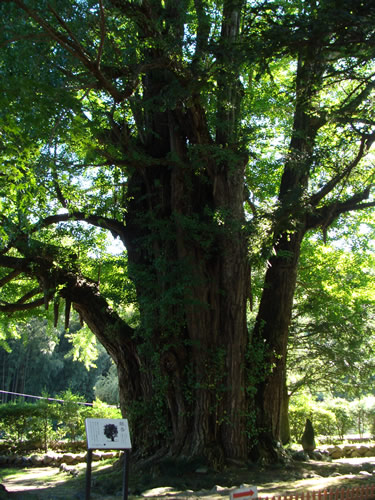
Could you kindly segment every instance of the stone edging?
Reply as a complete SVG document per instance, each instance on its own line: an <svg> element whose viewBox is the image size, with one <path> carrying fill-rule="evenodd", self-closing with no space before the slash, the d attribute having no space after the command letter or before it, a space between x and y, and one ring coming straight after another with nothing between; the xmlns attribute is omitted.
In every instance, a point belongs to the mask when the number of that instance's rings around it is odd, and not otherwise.
<svg viewBox="0 0 375 500"><path fill-rule="evenodd" d="M80 453L76 454L72 453L57 453L52 451L41 455L34 454L30 456L10 455L0 455L0 467L9 466L30 467L34 466L39 467L45 466L58 467L62 464L73 465L87 461L87 452ZM103 452L99 451L93 451L92 456L92 461L98 461L112 458L116 458L120 456L121 452L115 452L107 451Z"/></svg>
<svg viewBox="0 0 375 500"><path fill-rule="evenodd" d="M87 461L87 452L77 453L79 454L69 453L58 453L51 451L41 455L35 454L30 456L12 455L0 455L0 466L40 467L45 466L60 467L61 464L74 465ZM339 446L331 446L317 452L334 459L347 458L375 457L375 445L371 446L359 445L341 445ZM92 460L97 461L119 457L122 452L114 451L101 451L97 450L92 452ZM317 455L316 459L320 458ZM298 460L297 456L294 457Z"/></svg>
<svg viewBox="0 0 375 500"><path fill-rule="evenodd" d="M374 457L375 455L375 445L371 446L365 445L341 445L337 446L327 447L326 450L329 454L332 459L347 458Z"/></svg>

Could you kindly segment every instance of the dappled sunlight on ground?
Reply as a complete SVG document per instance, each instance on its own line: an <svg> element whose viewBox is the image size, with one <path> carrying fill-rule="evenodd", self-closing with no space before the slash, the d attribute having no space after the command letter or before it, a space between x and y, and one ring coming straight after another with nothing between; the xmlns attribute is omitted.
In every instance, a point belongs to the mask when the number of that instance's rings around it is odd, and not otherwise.
<svg viewBox="0 0 375 500"><path fill-rule="evenodd" d="M309 479L305 479L294 481L288 481L284 483L278 482L264 484L258 487L258 491L261 496L268 496L301 492L322 490L334 488L332 489L340 488L356 479L359 481L364 481L364 477L353 474L348 474L336 477L316 477Z"/></svg>
<svg viewBox="0 0 375 500"><path fill-rule="evenodd" d="M24 490L35 489L36 481L38 484L38 489L48 488L52 485L65 482L67 477L62 474L59 474L59 468L44 467L46 468L28 469L23 469L21 474L17 474L9 476L3 482L9 492L24 491Z"/></svg>
<svg viewBox="0 0 375 500"><path fill-rule="evenodd" d="M311 491L345 488L360 485L366 486L375 483L375 457L339 459L327 462L311 460L306 462L299 462L271 467L260 467L254 466L247 469L236 469L231 476L213 476L203 490L195 487L194 491L187 489L187 484L183 487L170 487L168 477L160 478L160 485L150 489L141 486L138 481L134 483L140 491L136 496L130 495L129 500L137 500L145 497L153 500L190 499L222 500L229 497L230 489L238 487L242 484L257 486L260 498ZM57 467L29 468L23 469L18 473L13 473L4 479L3 483L7 490L12 493L23 492L22 498L29 498L45 500L52 498L57 499L84 498L86 464L82 463L74 467L79 471L78 478L74 478L69 474L62 472ZM108 490L95 480L92 490L92 498L100 500L115 500L123 498L120 494L109 495ZM93 471L109 469L112 464L103 464L93 463Z"/></svg>

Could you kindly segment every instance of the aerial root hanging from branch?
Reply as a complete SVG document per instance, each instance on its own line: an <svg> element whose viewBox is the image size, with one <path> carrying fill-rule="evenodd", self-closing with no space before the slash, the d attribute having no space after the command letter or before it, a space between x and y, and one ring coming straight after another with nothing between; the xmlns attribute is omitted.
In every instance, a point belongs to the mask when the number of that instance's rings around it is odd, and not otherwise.
<svg viewBox="0 0 375 500"><path fill-rule="evenodd" d="M67 298L66 297L65 306L65 321L64 326L65 330L68 330L69 326L71 309L71 300Z"/></svg>

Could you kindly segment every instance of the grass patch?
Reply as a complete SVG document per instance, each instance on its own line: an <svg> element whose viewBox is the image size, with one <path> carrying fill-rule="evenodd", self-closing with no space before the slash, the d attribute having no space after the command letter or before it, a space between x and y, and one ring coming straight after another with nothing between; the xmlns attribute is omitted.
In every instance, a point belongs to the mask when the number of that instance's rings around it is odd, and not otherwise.
<svg viewBox="0 0 375 500"><path fill-rule="evenodd" d="M0 468L0 482L2 482L6 477L16 475L18 474L21 475L23 474L23 469L15 468Z"/></svg>

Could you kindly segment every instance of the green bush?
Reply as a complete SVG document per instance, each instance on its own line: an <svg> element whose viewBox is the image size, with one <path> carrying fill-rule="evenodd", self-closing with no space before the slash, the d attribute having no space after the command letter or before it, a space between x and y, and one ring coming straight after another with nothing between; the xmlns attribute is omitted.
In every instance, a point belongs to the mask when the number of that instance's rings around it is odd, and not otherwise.
<svg viewBox="0 0 375 500"><path fill-rule="evenodd" d="M98 399L93 402L93 407L86 407L85 414L85 418L122 418L121 413L119 409L115 407L107 405Z"/></svg>
<svg viewBox="0 0 375 500"><path fill-rule="evenodd" d="M300 443L304 430L307 417L310 419L313 425L315 436L328 436L333 437L336 433L336 417L334 413L315 400L309 395L303 393L297 395L291 399L289 410L290 431L292 440L295 442Z"/></svg>
<svg viewBox="0 0 375 500"><path fill-rule="evenodd" d="M31 405L33 408L33 418L30 423L29 436L28 442L34 442L37 447L47 451L51 444L53 442L58 438L54 429L54 423L57 419L57 409L55 405L48 402L47 400L41 399L36 403Z"/></svg>
<svg viewBox="0 0 375 500"><path fill-rule="evenodd" d="M58 419L57 424L57 432L60 439L66 439L73 443L83 439L85 431L84 420L85 419L84 414L85 406L78 403L83 400L81 395L73 394L70 389L57 396L65 403L58 403L58 408L57 415Z"/></svg>
<svg viewBox="0 0 375 500"><path fill-rule="evenodd" d="M0 429L2 432L3 438L7 444L11 446L16 443L20 445L30 437L30 432L33 427L33 423L32 420L35 419L35 412L34 405L22 402L23 403L9 403L0 405Z"/></svg>
<svg viewBox="0 0 375 500"><path fill-rule="evenodd" d="M42 449L46 451L54 443L59 440L67 440L72 443L85 439L85 418L121 418L120 409L109 407L97 399L92 406L76 404L82 400L80 396L74 394L69 390L60 395L64 403L42 399L35 403L15 402L0 405L0 432L8 448L13 451L22 451L26 449Z"/></svg>
<svg viewBox="0 0 375 500"><path fill-rule="evenodd" d="M291 398L289 406L289 416L290 432L292 441L299 443L301 439L302 435L304 431L306 420L308 418L313 421L313 408L312 401L311 397L303 393L299 393Z"/></svg>
<svg viewBox="0 0 375 500"><path fill-rule="evenodd" d="M350 408L350 403L346 400L342 398L334 398L332 399L328 399L324 401L324 407L334 413L336 420L336 433L340 440L343 440L345 435L351 430L355 428L355 422L354 418L353 413Z"/></svg>
<svg viewBox="0 0 375 500"><path fill-rule="evenodd" d="M316 436L327 436L333 440L336 433L337 428L336 421L336 417L334 413L328 409L325 408L320 405L315 405L313 412L313 424Z"/></svg>

